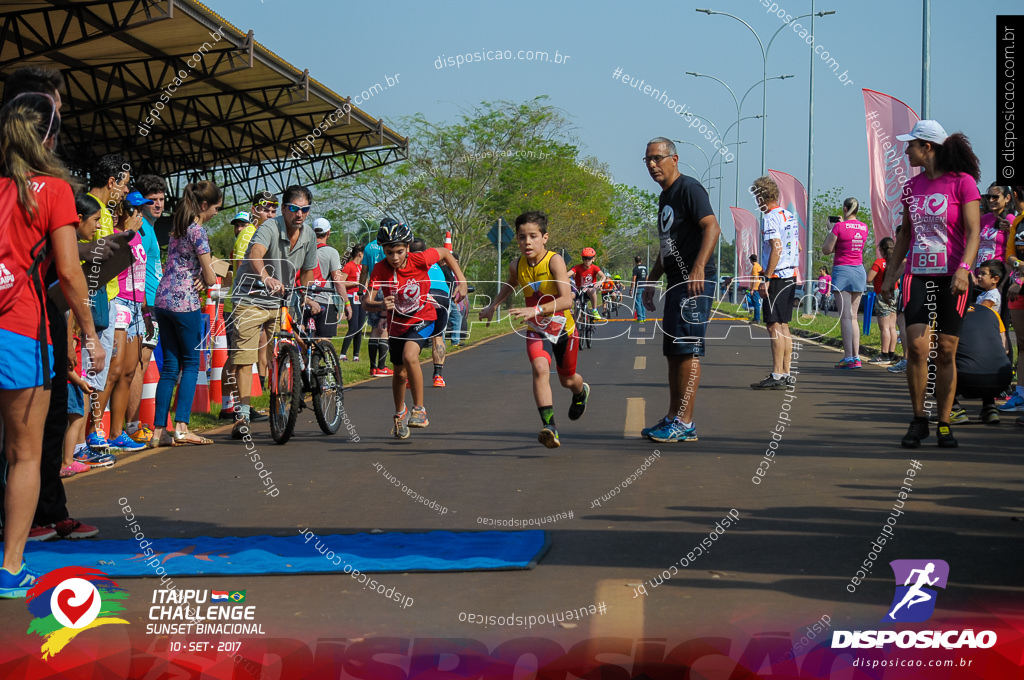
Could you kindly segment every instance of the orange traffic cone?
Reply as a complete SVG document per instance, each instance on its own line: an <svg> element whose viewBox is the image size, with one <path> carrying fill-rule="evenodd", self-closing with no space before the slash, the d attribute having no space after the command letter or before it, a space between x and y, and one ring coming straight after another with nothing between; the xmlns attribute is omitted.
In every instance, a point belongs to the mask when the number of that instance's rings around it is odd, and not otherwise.
<svg viewBox="0 0 1024 680"><path fill-rule="evenodd" d="M262 396L263 392L257 364L252 364L252 384L250 397Z"/></svg>
<svg viewBox="0 0 1024 680"><path fill-rule="evenodd" d="M446 233L444 245L449 251L453 251L452 233L449 229Z"/></svg>
<svg viewBox="0 0 1024 680"><path fill-rule="evenodd" d="M140 422L150 426L154 426L155 416L155 400L157 385L159 381L159 371L155 360L149 362L143 380L143 387L139 413Z"/></svg>
<svg viewBox="0 0 1024 680"><path fill-rule="evenodd" d="M213 323L213 346L211 354L211 365L209 390L210 394L210 405L211 411L214 404L221 404L224 397L222 383L223 369L227 362L228 356L228 349L225 325L221 309Z"/></svg>
<svg viewBox="0 0 1024 680"><path fill-rule="evenodd" d="M210 402L209 383L206 362L206 353L201 351L200 358L200 367L194 396L192 406L192 413L208 413L210 409Z"/></svg>

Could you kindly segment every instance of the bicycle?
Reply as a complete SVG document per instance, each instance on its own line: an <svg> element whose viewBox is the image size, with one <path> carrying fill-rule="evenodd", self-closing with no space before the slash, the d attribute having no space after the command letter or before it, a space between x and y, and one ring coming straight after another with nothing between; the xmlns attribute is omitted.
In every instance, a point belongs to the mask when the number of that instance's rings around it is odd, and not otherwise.
<svg viewBox="0 0 1024 680"><path fill-rule="evenodd" d="M278 312L279 328L272 337L269 383L270 401L270 431L276 444L285 444L293 434L299 412L306 408L304 394L311 393L312 407L319 427L326 434L335 434L340 427L343 416L343 382L338 354L330 340L313 338L313 320L311 315L305 314L307 323L294 326L288 306L290 298L296 293L304 290L308 293L333 292L330 288L310 286L287 287L280 299Z"/></svg>
<svg viewBox="0 0 1024 680"><path fill-rule="evenodd" d="M590 300L586 290L587 289L576 291L573 310L573 314L578 330L580 349L590 348L592 344L594 329L594 324L591 312L589 308Z"/></svg>

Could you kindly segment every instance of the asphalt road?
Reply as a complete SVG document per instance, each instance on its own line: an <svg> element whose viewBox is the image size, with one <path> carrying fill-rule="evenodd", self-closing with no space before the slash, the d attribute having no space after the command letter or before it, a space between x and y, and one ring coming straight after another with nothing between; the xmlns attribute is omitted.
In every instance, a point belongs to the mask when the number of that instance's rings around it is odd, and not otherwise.
<svg viewBox="0 0 1024 680"><path fill-rule="evenodd" d="M490 647L521 637L541 638L563 646L604 637L681 641L717 635L736 640L734 659L753 636L770 634L787 641L825 615L833 628L853 629L877 623L893 596L889 559L940 558L950 564L950 581L935 616L988 618L1021 607L1021 431L1007 416L998 428L972 424L955 428L961 448L941 451L930 438L917 452L898 447L910 414L904 379L872 366L846 373L833 368L837 352L799 339L794 346L798 380L795 392L756 392L748 388L768 371L769 349L763 330L739 321L713 321L696 409L699 442L658 445L639 438L638 429L662 416L667 404L666 367L655 325L617 321L602 325L594 348L580 353L579 370L592 389L587 413L577 422L567 420L568 393L552 378L562 448L549 451L535 441L540 422L532 396L524 339L512 334L448 357L445 389L426 388L430 426L403 441L392 439L390 378L370 380L347 391L344 406L355 431L330 437L320 434L310 409L302 412L296 436L284 447L272 444L266 423L254 425L256 442L281 494L267 498L241 443L216 433L214 446L162 450L123 461L111 470L74 479L67 486L73 515L100 526L102 539L129 539L118 498L127 498L148 537L292 535L306 528L320 535L366 532L480 531L479 518L530 518L572 511L572 517L547 525L551 548L533 570L453 573L380 574L379 580L416 599L405 609L357 586L349 576L174 578L178 588L247 590L268 638L366 640L396 638L469 638ZM847 588L893 506L913 459L919 462L911 491L890 540L871 573L853 594ZM164 643L143 634L157 579L121 579L131 596L127 602L128 633L137 647L161 649ZM487 626L468 622L468 615L537 615L602 604L606 610L567 625ZM22 604L1 602L0 635L19 640L30 619ZM377 462L410 487L450 509L444 516L411 500L378 473ZM732 513L734 521L682 570L668 571ZM788 418L760 484L752 482L782 413ZM176 657L202 665L213 657L182 653ZM634 482L620 487L647 459L648 467Z"/></svg>

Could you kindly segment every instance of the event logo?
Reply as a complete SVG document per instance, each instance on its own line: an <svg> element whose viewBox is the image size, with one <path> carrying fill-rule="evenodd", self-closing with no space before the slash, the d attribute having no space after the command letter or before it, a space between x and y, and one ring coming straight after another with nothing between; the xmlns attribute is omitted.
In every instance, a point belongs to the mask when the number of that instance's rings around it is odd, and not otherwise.
<svg viewBox="0 0 1024 680"><path fill-rule="evenodd" d="M936 193L925 198L924 207L927 214L935 216L942 216L946 214L947 210L947 199L946 195L940 193Z"/></svg>
<svg viewBox="0 0 1024 680"><path fill-rule="evenodd" d="M950 568L945 561L937 559L915 560L891 560L896 586L895 593L888 612L881 621L885 623L916 623L928 620L933 614L938 592L933 587L945 589ZM890 643L901 649L915 648L920 649L989 649L997 643L997 633L988 629L975 634L972 629L959 630L876 630L834 631L831 648L878 649Z"/></svg>
<svg viewBox="0 0 1024 680"><path fill-rule="evenodd" d="M895 560L889 563L894 572L896 587L894 597L888 613L881 621L888 622L914 623L928 620L933 614L938 592L930 586L945 589L949 571L948 563L942 560L931 560Z"/></svg>
<svg viewBox="0 0 1024 680"><path fill-rule="evenodd" d="M41 577L27 595L28 612L35 617L30 624L27 633L34 633L45 638L40 650L44 660L57 654L81 632L106 624L129 624L126 620L111 615L123 611L123 602L129 594L102 572L91 568L72 566L54 570Z"/></svg>
<svg viewBox="0 0 1024 680"><path fill-rule="evenodd" d="M659 216L660 225L660 230L663 234L668 232L674 220L674 209L669 205L665 205L662 209Z"/></svg>

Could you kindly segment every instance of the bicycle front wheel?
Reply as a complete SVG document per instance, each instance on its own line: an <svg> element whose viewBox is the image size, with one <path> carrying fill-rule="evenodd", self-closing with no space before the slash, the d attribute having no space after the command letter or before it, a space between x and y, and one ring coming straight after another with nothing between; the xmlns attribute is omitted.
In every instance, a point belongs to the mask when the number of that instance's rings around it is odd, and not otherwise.
<svg viewBox="0 0 1024 680"><path fill-rule="evenodd" d="M335 434L340 427L343 417L343 382L340 364L337 353L332 343L327 340L320 340L313 346L311 374L312 382L311 388L313 409L319 426L325 434Z"/></svg>
<svg viewBox="0 0 1024 680"><path fill-rule="evenodd" d="M271 381L270 390L270 429L273 440L278 444L285 444L292 436L302 402L301 371L300 359L297 348L289 343L281 343L278 347L278 353L274 360L274 374Z"/></svg>

